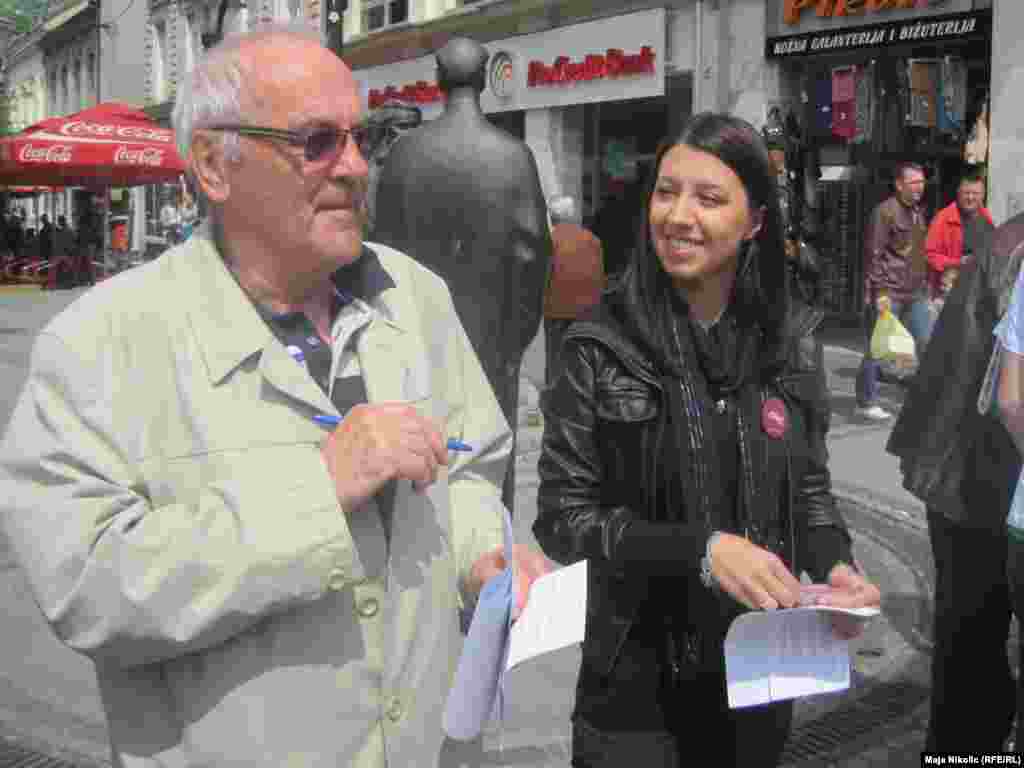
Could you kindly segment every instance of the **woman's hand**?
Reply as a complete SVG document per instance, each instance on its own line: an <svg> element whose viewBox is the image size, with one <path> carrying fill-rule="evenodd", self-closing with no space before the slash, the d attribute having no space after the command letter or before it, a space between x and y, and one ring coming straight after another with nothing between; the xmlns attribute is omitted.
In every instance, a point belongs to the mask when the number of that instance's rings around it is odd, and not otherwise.
<svg viewBox="0 0 1024 768"><path fill-rule="evenodd" d="M711 573L717 584L736 600L751 609L773 610L780 607L789 608L799 605L800 593L800 583L777 555L752 543L744 537L721 532L711 549Z"/></svg>
<svg viewBox="0 0 1024 768"><path fill-rule="evenodd" d="M850 566L844 563L839 563L833 567L828 576L828 582L832 589L821 599L820 604L845 608L880 607L880 590ZM833 630L840 638L851 639L861 634L866 623L863 619L843 614L835 614L831 617Z"/></svg>

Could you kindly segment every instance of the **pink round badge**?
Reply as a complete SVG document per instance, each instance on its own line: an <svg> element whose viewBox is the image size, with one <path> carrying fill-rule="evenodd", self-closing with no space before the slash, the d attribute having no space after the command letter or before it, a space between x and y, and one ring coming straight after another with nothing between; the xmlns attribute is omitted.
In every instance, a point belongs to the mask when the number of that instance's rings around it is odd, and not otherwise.
<svg viewBox="0 0 1024 768"><path fill-rule="evenodd" d="M786 434L788 427L788 419L785 405L781 399L774 397L767 399L764 403L762 409L762 428L766 434L775 439L780 439Z"/></svg>

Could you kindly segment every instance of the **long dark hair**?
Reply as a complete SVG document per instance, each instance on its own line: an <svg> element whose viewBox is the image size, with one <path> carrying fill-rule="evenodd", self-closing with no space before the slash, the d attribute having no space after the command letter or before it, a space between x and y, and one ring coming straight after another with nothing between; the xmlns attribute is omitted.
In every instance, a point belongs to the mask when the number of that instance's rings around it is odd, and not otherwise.
<svg viewBox="0 0 1024 768"><path fill-rule="evenodd" d="M737 274L730 305L740 327L746 329L759 328L764 340L760 357L762 369L778 362L783 351L784 328L790 304L784 241L784 228L776 180L765 144L759 132L745 120L726 114L706 112L693 116L677 134L659 147L645 193L643 211L631 268L638 311L647 317L636 318L659 350L670 349L671 320L674 286L654 251L650 236L649 213L661 163L666 153L675 146L684 145L714 156L735 172L744 186L752 210L764 209L763 223L753 240L741 245Z"/></svg>

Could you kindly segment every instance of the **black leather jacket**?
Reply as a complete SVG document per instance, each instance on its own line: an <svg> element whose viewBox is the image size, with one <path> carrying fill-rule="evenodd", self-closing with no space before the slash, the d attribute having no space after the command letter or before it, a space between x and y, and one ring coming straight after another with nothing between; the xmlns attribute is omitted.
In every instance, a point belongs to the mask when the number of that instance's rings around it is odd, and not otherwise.
<svg viewBox="0 0 1024 768"><path fill-rule="evenodd" d="M631 627L637 620L685 625L688 639L708 630L720 646L729 619L742 610L738 604L703 587L698 570L708 537L703 523L652 523L648 492L653 462L651 432L666 398L651 359L632 340L604 305L570 327L563 342L564 373L541 401L546 420L539 471L538 517L532 530L544 552L554 560L565 564L587 558L589 575L586 637L582 651L586 668L609 674ZM812 335L823 317L820 311L803 306L791 314L790 353L780 373L762 389L761 396L782 398L791 423L785 440L770 439L759 424L740 423L741 439L762 441L765 449L761 472L743 461L738 491L745 494L758 516L747 535L778 553L797 573L804 569L820 582L837 561L851 562L849 533L835 507L827 461L826 438L830 417L821 346ZM709 436L690 435L698 444ZM713 480L717 468L705 467Z"/></svg>

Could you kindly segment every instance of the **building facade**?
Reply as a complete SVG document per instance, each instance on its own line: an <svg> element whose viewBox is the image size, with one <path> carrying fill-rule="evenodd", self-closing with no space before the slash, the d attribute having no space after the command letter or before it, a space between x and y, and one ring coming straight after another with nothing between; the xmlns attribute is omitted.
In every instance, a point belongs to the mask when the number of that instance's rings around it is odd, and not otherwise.
<svg viewBox="0 0 1024 768"><path fill-rule="evenodd" d="M557 7L527 0L514 3L410 3L407 18L394 18L394 2L386 6L367 0L353 0L346 14L344 59L352 66L367 110L390 98L418 105L427 120L443 110L443 98L436 85L434 51L453 35L466 35L484 43L490 54L486 88L480 100L484 112L495 123L530 146L536 158L545 195L570 194L580 200L585 222L607 221L613 211L631 227L637 211L627 210L651 171L658 143L693 111L695 99L694 58L697 2L687 2L682 8L662 5L561 3Z"/></svg>
<svg viewBox="0 0 1024 768"><path fill-rule="evenodd" d="M47 115L48 103L46 76L42 52L38 45L39 34L15 38L6 48L5 61L5 81L9 128L11 132L16 132L41 119Z"/></svg>
<svg viewBox="0 0 1024 768"><path fill-rule="evenodd" d="M482 106L492 121L523 139L535 151L546 196L564 192L580 198L586 222L599 224L603 208L627 212L611 229L635 229L637 211L620 204L622 198L635 200L650 172L655 146L694 111L713 110L735 113L761 128L772 113L796 129L806 167L809 209L799 222L822 250L826 308L835 314L856 315L861 305L863 226L870 209L890 190L893 166L901 159L922 161L930 175L928 207L933 211L952 200L957 177L966 163L994 167L991 183L994 208L1024 207L1024 194L1008 197L1005 187L1023 176L990 163L987 130L991 125L993 152L1024 162L1017 126L1023 122L1007 101L1001 113L998 93L990 95L994 70L1005 80L1017 76L1004 60L1024 58L1008 32L993 40L993 0L884 0L880 3L827 0L681 0L645 6L624 3L464 2L445 0L402 3L352 0L345 15L345 54L361 85L366 109L392 97L414 103L428 120L441 111L432 53L453 35L464 34L485 44L492 56ZM1016 29L1023 5L996 0L996 13L1007 14L1003 30ZM833 121L833 85L852 90ZM955 81L956 91L945 90L954 110L939 109L940 88ZM871 125L857 133L857 106Z"/></svg>
<svg viewBox="0 0 1024 768"><path fill-rule="evenodd" d="M535 153L545 194L568 193L579 199L587 224L618 211L609 229L635 228L638 193L650 174L657 144L697 110L731 111L762 127L772 113L792 118L814 176L808 184L813 210L805 222L821 242L829 311L854 314L860 306L862 233L868 210L888 191L896 160L916 159L928 167L931 211L949 202L960 167L969 162L989 168L989 205L999 222L1024 208L1024 123L1014 102L1024 75L1024 46L1018 46L1015 31L1024 19L1024 4L1011 0L669 0L634 4L624 0L349 0L342 18L344 57L355 73L366 110L395 97L417 105L429 120L444 108L436 83L433 53L455 34L483 42L492 56L482 106L490 120L526 142ZM100 101L116 100L143 107L161 122L168 122L176 88L218 30L221 0L150 0L117 4L101 0L98 20L87 0L66 0L40 29L8 45L5 80L14 128ZM340 0L225 0L222 33L243 29L256 19L301 20L327 25ZM133 248L162 244L157 215L166 190L149 188L127 191L115 203L132 216ZM956 82L956 110L940 109L940 87ZM854 98L837 103L832 93L853 87ZM871 122L870 131L858 130L857 107Z"/></svg>

